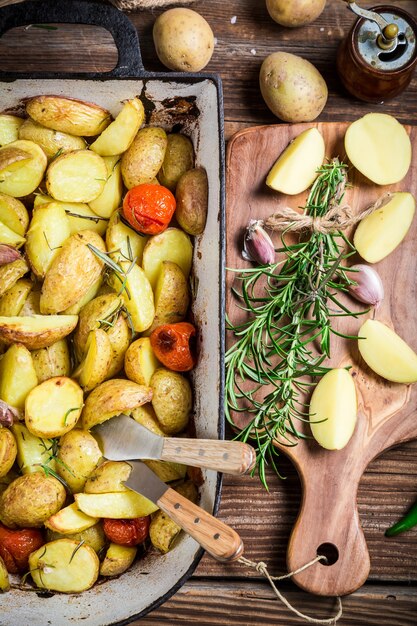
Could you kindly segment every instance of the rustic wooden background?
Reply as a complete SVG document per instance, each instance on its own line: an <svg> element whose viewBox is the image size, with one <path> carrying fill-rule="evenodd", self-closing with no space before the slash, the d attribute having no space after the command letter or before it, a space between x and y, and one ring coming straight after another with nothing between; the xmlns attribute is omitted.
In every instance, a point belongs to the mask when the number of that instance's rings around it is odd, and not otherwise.
<svg viewBox="0 0 417 626"><path fill-rule="evenodd" d="M335 58L338 43L347 33L354 20L342 0L328 0L326 10L314 24L300 29L284 30L269 19L263 0L203 0L193 5L211 24L217 40L215 51L207 70L222 75L224 89L226 138L241 129L252 125L278 123L263 102L258 87L258 72L263 58L275 50L283 50L301 55L313 62L323 74L329 87L329 101L319 120L326 121L350 121L372 109L394 114L403 123L415 123L417 110L417 77L403 95L382 106L364 105L345 95L337 76ZM390 541L384 538L384 530L398 519L417 498L417 441L387 452L369 466L361 482L358 496L360 517L368 543L372 562L370 578L361 590L344 599L341 626L415 626L417 622L417 529ZM301 625L305 623L276 601L268 585L257 574L238 565L223 566L204 556L194 576L172 599L143 619L132 623L142 626L173 624L180 626L197 623L201 626ZM238 530L244 540L248 559L266 561L272 574L285 572L285 552L291 528L295 520L300 500L299 481L290 463L283 458L282 471L288 477L284 482L270 475L270 493L266 493L256 479L225 478L220 517ZM111 37L106 31L90 27L61 26L55 31L34 28L7 33L0 42L0 64L6 70L104 71L113 68L117 55ZM140 36L144 64L147 70L164 70L155 55L151 34L154 19L161 11L129 12ZM334 601L307 595L289 581L280 587L298 609L316 617L328 617L334 614ZM391 4L402 7L417 17L417 2L413 0L386 0ZM376 3L362 2L367 8ZM11 1L0 0L0 6ZM408 287L415 292L415 284Z"/></svg>

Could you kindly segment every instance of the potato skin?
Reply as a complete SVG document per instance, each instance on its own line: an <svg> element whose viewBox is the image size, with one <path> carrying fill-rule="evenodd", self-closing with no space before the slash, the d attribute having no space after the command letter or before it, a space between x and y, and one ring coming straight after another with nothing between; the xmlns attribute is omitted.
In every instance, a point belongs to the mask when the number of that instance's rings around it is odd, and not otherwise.
<svg viewBox="0 0 417 626"><path fill-rule="evenodd" d="M58 458L61 462L57 462L57 472L66 482L74 494L82 491L87 480L90 475L95 469L102 458L102 454L95 438L87 431L79 429L73 429L61 437L59 447Z"/></svg>
<svg viewBox="0 0 417 626"><path fill-rule="evenodd" d="M0 497L0 519L3 524L11 528L22 527L41 527L46 520L63 506L66 498L65 488L57 479L51 476L47 476L42 472L35 472L18 478L10 484Z"/></svg>
<svg viewBox="0 0 417 626"><path fill-rule="evenodd" d="M190 301L188 282L182 270L176 263L169 261L163 261L161 269L155 289L155 316L152 324L145 334L150 335L153 330L159 325L176 323L184 320L186 316Z"/></svg>
<svg viewBox="0 0 417 626"><path fill-rule="evenodd" d="M177 133L167 135L167 145L164 160L158 175L159 183L174 192L180 178L184 173L192 168L194 164L194 154L193 145L190 139L184 135Z"/></svg>
<svg viewBox="0 0 417 626"><path fill-rule="evenodd" d="M0 340L8 345L15 343L21 343L31 350L47 347L70 334L74 330L79 316L73 315L58 316L61 318L59 326L55 324L57 316L54 316L54 325L48 328L44 326L40 329L31 327L32 317L30 312L26 316L0 317ZM36 321L41 318L45 321L48 316L39 316L32 319Z"/></svg>
<svg viewBox="0 0 417 626"><path fill-rule="evenodd" d="M109 111L95 104L71 98L51 95L44 95L31 98L26 105L26 111L31 118L48 128L77 136L94 136L99 134L111 123L111 117Z"/></svg>
<svg viewBox="0 0 417 626"><path fill-rule="evenodd" d="M164 130L158 127L146 127L139 131L129 149L123 154L121 162L121 171L125 186L129 189L139 184L151 182L157 175L163 163L167 146L167 136Z"/></svg>
<svg viewBox="0 0 417 626"><path fill-rule="evenodd" d="M0 428L0 478L3 478L9 471L13 465L16 458L17 452L17 447L15 438L12 432L7 428Z"/></svg>
<svg viewBox="0 0 417 626"><path fill-rule="evenodd" d="M176 189L176 199L177 203L175 216L180 226L189 234L194 236L202 234L204 230L207 218L208 208L208 181L206 172L202 167L189 170L182 175L178 182Z"/></svg>
<svg viewBox="0 0 417 626"><path fill-rule="evenodd" d="M48 347L32 351L32 359L39 383L56 376L69 376L71 369L70 357L68 345L65 339L61 339Z"/></svg>
<svg viewBox="0 0 417 626"><path fill-rule="evenodd" d="M308 61L299 56L284 52L277 52L268 56L262 63L259 80L262 95L268 107L280 119L287 122L308 122L316 119L323 109L327 101L328 92L326 83L316 68Z"/></svg>
<svg viewBox="0 0 417 626"><path fill-rule="evenodd" d="M10 289L15 285L17 281L23 277L29 270L29 267L24 259L18 259L10 263L4 265L0 267L0 296L2 296Z"/></svg>
<svg viewBox="0 0 417 626"><path fill-rule="evenodd" d="M122 299L114 293L110 293L96 297L88 303L81 309L79 317L79 323L74 334L74 344L78 360L82 359L84 355L89 332L98 328L99 324L98 320L107 318L118 311L122 305Z"/></svg>
<svg viewBox="0 0 417 626"><path fill-rule="evenodd" d="M150 384L153 392L152 405L155 411L157 418L166 434L171 435L178 433L185 428L188 422L192 406L192 396L190 384L186 378L180 374L163 368L159 368L155 372L152 377Z"/></svg>
<svg viewBox="0 0 417 626"><path fill-rule="evenodd" d="M286 0L266 0L266 7L272 19L279 24L283 26L292 28L302 26L310 23L317 19L324 9L326 4L326 0L291 0L291 3Z"/></svg>
<svg viewBox="0 0 417 626"><path fill-rule="evenodd" d="M87 143L81 138L47 128L29 118L23 122L19 129L19 138L32 141L38 144L43 150L48 158L54 157L58 151L61 153L85 148Z"/></svg>

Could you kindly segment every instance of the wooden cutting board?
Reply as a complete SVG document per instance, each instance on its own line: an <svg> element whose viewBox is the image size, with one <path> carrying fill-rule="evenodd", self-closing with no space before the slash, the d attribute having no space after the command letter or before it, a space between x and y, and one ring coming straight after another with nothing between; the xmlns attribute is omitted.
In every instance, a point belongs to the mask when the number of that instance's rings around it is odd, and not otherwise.
<svg viewBox="0 0 417 626"><path fill-rule="evenodd" d="M302 504L288 545L287 558L288 571L294 571L320 554L330 556L331 566L318 563L292 578L303 589L319 595L333 596L350 594L364 583L370 571L370 558L358 514L356 499L360 479L370 461L387 449L417 437L417 384L409 386L387 382L372 372L360 358L355 340L350 341L333 336L330 365L335 368L351 365L358 396L358 419L354 434L346 447L339 451L326 451L313 440L302 440L293 448L281 448L295 464L302 483ZM227 154L227 268L249 267L241 255L244 230L249 220L266 218L281 206L300 207L305 205L307 193L289 197L268 189L265 184L266 175L277 158L291 140L307 128L316 126L325 138L327 158L338 156L346 163L343 139L348 123L315 123L256 127L239 132L229 142ZM377 319L392 327L417 352L417 215L410 230L401 245L385 259L374 266L384 283L385 299L375 315ZM417 197L417 127L407 127L414 149L413 163L405 179L398 184L385 187L374 185L351 167L348 179L354 186L346 192L346 201L358 212L372 203L386 191L410 191ZM230 291L235 275L227 271L227 311L233 322L243 318ZM357 335L360 326L371 313L359 318L338 318L338 328L349 334ZM349 305L359 311L361 307L350 300ZM351 260L350 264L360 261L359 257Z"/></svg>

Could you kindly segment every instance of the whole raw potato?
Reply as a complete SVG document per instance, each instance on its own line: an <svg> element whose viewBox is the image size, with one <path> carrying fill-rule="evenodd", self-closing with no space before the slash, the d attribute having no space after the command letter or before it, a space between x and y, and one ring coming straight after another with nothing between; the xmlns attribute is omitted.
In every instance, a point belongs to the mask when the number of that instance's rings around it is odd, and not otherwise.
<svg viewBox="0 0 417 626"><path fill-rule="evenodd" d="M299 27L313 22L322 12L326 4L326 0L266 0L266 7L272 19L279 24L286 27Z"/></svg>
<svg viewBox="0 0 417 626"><path fill-rule="evenodd" d="M153 30L153 38L157 54L161 62L167 67L173 70L190 72L199 71L207 65L211 58L214 48L214 35L207 21L195 11L185 8L173 8L162 13L155 22Z"/></svg>
<svg viewBox="0 0 417 626"><path fill-rule="evenodd" d="M270 55L263 61L260 72L260 87L262 95L267 105L274 114L282 120L288 122L308 122L316 119L323 109L327 101L328 92L326 83L317 69L308 61L299 56L284 52L277 52Z"/></svg>

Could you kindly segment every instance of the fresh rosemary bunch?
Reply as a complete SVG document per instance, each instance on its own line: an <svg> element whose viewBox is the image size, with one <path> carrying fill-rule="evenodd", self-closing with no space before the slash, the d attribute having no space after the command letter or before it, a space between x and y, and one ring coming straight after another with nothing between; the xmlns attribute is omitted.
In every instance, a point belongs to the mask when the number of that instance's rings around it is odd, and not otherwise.
<svg viewBox="0 0 417 626"><path fill-rule="evenodd" d="M278 451L274 444L276 440L285 445L292 446L306 436L300 429L300 422L308 421L308 406L305 401L306 393L316 378L329 370L322 363L330 355L331 333L346 337L332 327L333 317L358 315L341 303L338 296L354 282L348 276L341 262L355 252L354 248L342 232L321 233L314 230L294 244L287 243L288 235L285 231L281 234L282 248L276 251L285 258L277 263L237 271L241 291L233 290L246 314L245 322L234 325L227 319L228 330L233 333L234 341L226 353L226 417L235 428L234 413L249 413L250 421L239 433L237 438L243 441L251 439L257 450L257 469L263 485L267 488L265 469L268 462L279 473L276 463ZM347 166L335 160L318 169L318 176L310 191L304 213L313 217L323 217L343 200L347 177Z"/></svg>

